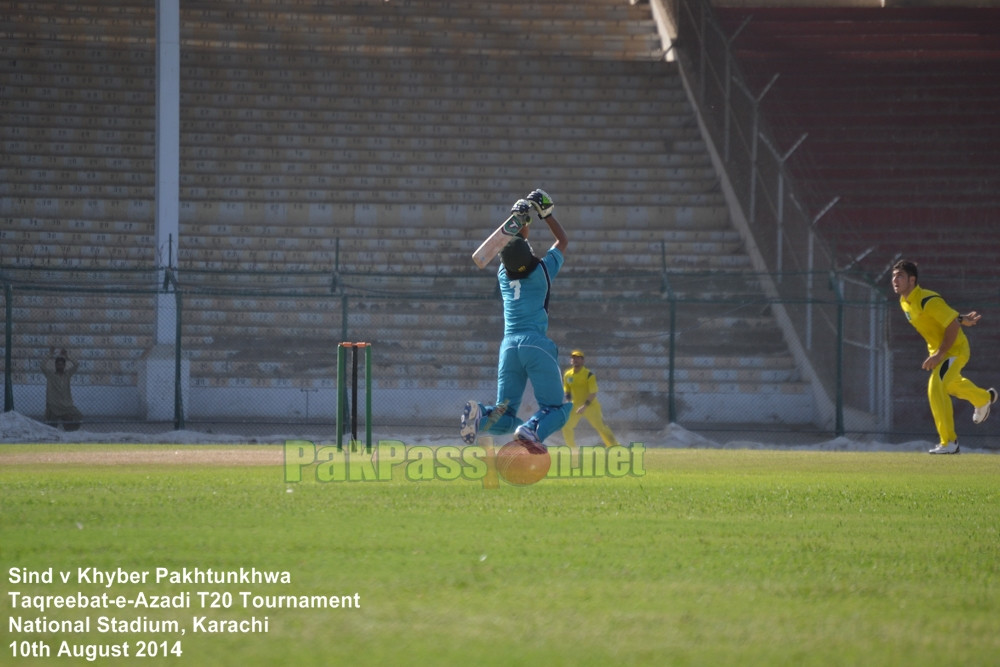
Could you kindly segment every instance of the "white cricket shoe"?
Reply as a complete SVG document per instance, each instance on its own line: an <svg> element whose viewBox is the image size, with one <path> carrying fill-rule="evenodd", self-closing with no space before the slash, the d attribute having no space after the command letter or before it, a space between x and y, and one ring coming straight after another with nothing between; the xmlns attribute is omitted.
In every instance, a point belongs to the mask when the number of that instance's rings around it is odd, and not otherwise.
<svg viewBox="0 0 1000 667"><path fill-rule="evenodd" d="M960 448L956 441L952 441L945 444L940 444L927 452L930 454L960 454Z"/></svg>
<svg viewBox="0 0 1000 667"><path fill-rule="evenodd" d="M998 400L998 394L997 390L993 388L989 388L988 391L990 395L990 401L983 406L975 408L973 415L973 422L976 424L981 424L990 416L990 406Z"/></svg>
<svg viewBox="0 0 1000 667"><path fill-rule="evenodd" d="M461 419L460 437L467 444L473 444L477 441L481 411L478 402L474 401L468 401L465 406Z"/></svg>
<svg viewBox="0 0 1000 667"><path fill-rule="evenodd" d="M519 425L514 433L514 437L523 443L528 450L534 453L543 453L547 451L543 443L538 437L536 432L526 424Z"/></svg>

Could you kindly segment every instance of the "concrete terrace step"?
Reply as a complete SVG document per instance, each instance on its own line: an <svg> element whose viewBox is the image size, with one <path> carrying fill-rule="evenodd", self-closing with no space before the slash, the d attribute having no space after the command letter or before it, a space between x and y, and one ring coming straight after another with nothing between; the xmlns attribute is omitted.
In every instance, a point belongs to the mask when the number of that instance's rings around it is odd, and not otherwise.
<svg viewBox="0 0 1000 667"><path fill-rule="evenodd" d="M624 84L678 90L682 88L676 64L659 61L638 61L617 59L585 60L550 56L544 53L532 52L530 58L503 60L465 53L459 55L439 54L432 56L368 56L361 54L333 57L320 53L294 53L279 51L262 51L228 52L187 49L182 52L182 67L206 67L210 78L244 78L239 74L248 69L258 76L267 70L270 78L287 79L305 75L319 83L346 77L345 81L383 81L390 83L398 79L399 84L425 85L428 81L443 82L454 81L456 86L487 85L496 77L510 76L544 86L546 80L535 77L560 77L564 85L574 86L584 82L601 85L600 81L617 80Z"/></svg>
<svg viewBox="0 0 1000 667"><path fill-rule="evenodd" d="M690 391L694 385L704 388L706 384L712 384L717 392L724 387L733 388L738 386L755 384L763 386L773 383L787 383L793 386L793 391L802 391L804 383L799 379L796 369L771 370L714 368L716 369L675 369L674 379L677 389ZM379 367L378 381L411 378L457 378L487 380L496 379L496 360L491 358L480 358L477 362L453 363L443 360L422 362L398 357L393 364ZM669 370L665 364L659 367L607 367L596 370L602 388L637 382L667 384L669 379ZM252 374L259 368L272 368L268 362L198 361L198 370L203 373Z"/></svg>
<svg viewBox="0 0 1000 667"><path fill-rule="evenodd" d="M307 193L319 191L310 188L269 190L241 189L230 199L222 188L200 188L182 192L182 208L228 222L243 220L258 223L279 218L291 223L309 223L312 210L329 220L327 212L336 203L359 203L372 207L381 205L416 206L442 203L441 191L429 191L416 184L406 187L405 183L394 189L382 189L373 178L367 187L335 189L325 192L326 208L311 208ZM613 215L625 216L639 224L662 221L660 212L671 209L683 215L690 215L700 209L716 211L725 205L723 195L714 188L707 192L663 192L650 188L646 193L622 192L606 184L597 189L577 190L579 182L553 183L561 201L572 202L586 222L586 212L613 207ZM50 207L54 215L72 214L74 210L100 209L115 200L58 199L52 197L44 201L17 203L9 202L0 208L0 212L23 210L42 216ZM496 200L498 196L510 197L510 193L524 193L542 178L534 181L518 178L516 182L492 181L489 189L456 191L450 194L451 203L473 205ZM145 208L146 202L132 200L126 203L130 206ZM493 218L499 225L507 216ZM356 220L364 220L365 216L359 215ZM561 206L564 211L570 206Z"/></svg>
<svg viewBox="0 0 1000 667"><path fill-rule="evenodd" d="M544 43L531 45L534 51L550 53L611 54L650 58L660 53L653 23L648 13L631 7L622 8L609 5L570 5L559 3L536 4L485 2L462 5L409 3L358 7L359 11L339 7L336 15L291 4L284 13L270 5L258 15L248 11L250 17L258 16L265 21L255 25L252 20L234 23L226 13L201 4L197 12L184 14L185 39L192 47L211 48L240 44L251 47L261 45L307 46L315 51L383 53L442 53L454 50L509 56L520 55L534 31L533 22L540 17L563 29L551 32ZM523 18L527 10L533 15L531 19Z"/></svg>
<svg viewBox="0 0 1000 667"><path fill-rule="evenodd" d="M672 203L694 205L716 201L722 195L716 190L717 181L713 178L646 181L630 180L623 174L617 179L608 178L574 179L558 173L545 180L552 185L553 190L564 192L575 190L589 192L590 196L578 195L571 200L580 203L599 203L598 197L604 195L605 201L635 205ZM487 193L482 188L487 185L489 191L524 192L523 179L513 174L507 177L490 179L450 177L439 178L433 177L406 179L395 185L399 189L395 195L375 194L376 200L389 196L402 201L407 191L436 193L452 189L462 192L467 199L472 192ZM267 203L309 201L309 192L319 192L316 188L302 187L204 187L192 185L184 188L184 198L195 200L253 202ZM78 196L85 197L91 192L112 197L152 198L149 186L124 186L116 184L80 185ZM353 199L348 193L378 193L381 185L377 177L358 176L342 178L332 198ZM11 182L2 190L6 194L13 194L30 189Z"/></svg>
<svg viewBox="0 0 1000 667"><path fill-rule="evenodd" d="M469 165L411 166L360 165L344 174L310 174L308 165L298 173L268 174L240 174L241 190L292 190L338 186L342 188L363 187L375 178L431 183L446 181L454 187L471 190L484 182L510 180L510 167L485 167L470 175ZM653 182L665 189L685 192L695 188L705 189L705 182L713 186L717 180L713 170L705 165L666 169L660 168L569 167L547 167L550 181L579 182L582 186L599 181L626 191L642 189L643 185ZM150 175L124 171L124 164L122 170L110 171L88 170L78 172L67 180L89 184L133 182L143 183ZM196 193L205 188L224 188L233 182L232 171L214 173L196 172L181 178L181 184ZM46 181L55 176L50 169L15 170L5 168L1 174L23 182Z"/></svg>
<svg viewBox="0 0 1000 667"><path fill-rule="evenodd" d="M284 146L308 152L300 154L307 159L316 151L347 147L329 143L335 138L325 136L332 132L342 132L359 141L377 137L387 142L398 138L436 140L477 138L509 141L531 139L574 140L591 138L596 139L634 140L638 137L666 143L697 142L701 138L686 109L666 116L667 108L651 112L633 107L623 112L602 113L589 108L580 114L564 107L559 111L533 115L529 120L484 108L471 113L442 110L434 112L381 110L370 113L354 110L326 110L309 116L309 120L297 120L284 114L277 120L244 119L230 107L216 110L202 106L202 118L184 122L181 142L188 151L200 147L229 146L234 136L242 143L253 141L273 146ZM55 139L73 142L75 136L93 138L70 126L57 130L57 136L44 136L51 129L35 130L18 128L16 135L6 128L4 138L27 140ZM117 140L131 135L107 133L108 139ZM198 153L185 153L187 158L208 156ZM219 118L204 119L210 114Z"/></svg>
<svg viewBox="0 0 1000 667"><path fill-rule="evenodd" d="M274 235L284 228L288 237L318 235L312 229L347 237L359 234L397 238L421 238L440 225L459 230L458 237L481 241L508 216L509 206L482 203L482 199L464 204L456 201L423 203L410 201L402 203L241 204L237 202L181 201L181 224L203 225L191 232L209 235L204 225L226 227L232 231L217 234L240 233L244 225L270 230ZM149 233L148 223L152 220L152 202L142 200L57 198L50 195L44 199L0 200L0 212L13 230L18 224L40 229L119 229L120 224L131 227L121 230L138 234ZM661 231L669 236L672 230L719 230L728 227L728 213L723 205L641 205L614 206L598 201L594 206L561 204L559 217L581 229L620 230L624 224L629 234ZM283 213L288 216L283 219L275 216ZM197 223L209 219L213 223Z"/></svg>
<svg viewBox="0 0 1000 667"><path fill-rule="evenodd" d="M340 207L325 220L318 218L314 223L290 228L277 224L210 222L190 222L185 224L185 232L191 236L212 239L212 243L239 244L241 238L265 237L274 239L274 244L293 246L302 242L339 246L344 250L375 250L396 247L412 247L435 248L444 245L457 248L466 243L479 243L503 217L503 209L483 213L480 207L449 205L447 215L442 214L442 206L429 206L417 211L379 210L377 221L357 219L354 206ZM683 217L680 222L665 216L658 226L631 226L627 220L611 219L599 228L572 229L573 243L664 243L669 251L672 244L734 244L740 241L739 233L728 226L724 218L706 218L691 226ZM151 227L129 222L103 222L82 219L71 222L74 231L152 231ZM10 218L11 226L35 229L43 226L44 218ZM561 215L570 223L579 218L578 207L566 206L567 212ZM465 225L446 224L455 220L465 220ZM414 214L412 223L408 224L406 213Z"/></svg>
<svg viewBox="0 0 1000 667"><path fill-rule="evenodd" d="M185 94L220 93L249 95L288 94L301 96L364 95L415 97L424 89L445 97L453 97L460 91L468 91L489 100L506 101L533 97L517 91L545 90L546 99L562 104L597 97L601 91L613 91L627 99L649 99L667 102L685 100L685 92L676 78L676 70L667 63L636 63L629 67L601 64L588 68L572 67L541 55L527 69L511 62L498 69L489 59L442 56L433 59L409 59L403 67L392 59L361 58L329 59L311 56L288 62L276 58L263 61L249 54L239 60L229 57L225 62L214 62L210 54L203 56L190 56L183 61L181 91ZM45 67L39 62L30 61L11 70L11 83L21 83L21 77L32 77L33 70ZM71 84L90 73L83 71L78 74L62 73L55 78L61 84ZM117 88L115 79L105 74L104 83Z"/></svg>
<svg viewBox="0 0 1000 667"><path fill-rule="evenodd" d="M693 377L723 369L733 373L773 373L787 375L797 369L790 357L762 355L750 358L722 353L708 356L692 356L679 349L675 357L675 370L681 370ZM462 349L453 349L449 346L427 346L423 340L407 345L378 344L380 354L387 352L384 346L389 346L393 358L405 359L412 363L430 364L488 366L495 364L500 338L499 333L492 343L468 346ZM635 343L628 347L620 347L607 350L602 346L587 354L594 359L588 365L600 378L614 369L632 369L646 366L656 369L667 367L668 359L666 347L662 344ZM568 360L563 358L564 365L568 366ZM568 349L562 349L564 355L568 353Z"/></svg>
<svg viewBox="0 0 1000 667"><path fill-rule="evenodd" d="M395 164L397 169L415 168L422 178L437 176L437 169L464 171L467 176L473 167L511 176L527 167L538 173L547 173L570 165L599 164L615 167L628 165L638 169L660 170L659 177L683 174L708 167L697 156L689 139L678 140L681 148L668 150L665 141L657 153L649 143L628 143L614 139L549 138L541 139L561 156L543 165L529 161L517 150L532 142L529 137L514 141L477 142L459 138L450 140L454 145L435 148L407 147L402 143L395 149L376 146L391 144L388 139L372 139L372 147L291 147L287 148L200 146L183 149L184 167L194 173L227 175L234 180L284 172L294 177L323 179L343 175L389 176ZM24 142L9 148L11 153L21 152L28 147ZM308 186L304 180L298 187ZM424 140L433 145L435 140Z"/></svg>
<svg viewBox="0 0 1000 667"><path fill-rule="evenodd" d="M210 53L194 54L182 55L182 93L214 92L217 86L239 93L252 93L271 89L294 90L304 86L312 94L368 94L381 91L399 95L412 95L420 89L437 88L450 97L457 90L467 90L498 99L511 99L511 91L544 89L551 100L571 101L577 93L587 94L591 91L616 91L629 97L650 96L667 101L685 99L675 68L668 63L625 61L592 62L585 67L571 61L536 58L527 65L509 60L499 65L491 59L441 56L430 59L405 59L357 57L330 59L314 55L285 58L279 55L260 56L252 53L218 59ZM11 69L12 73L47 67L47 62L40 59ZM80 70L78 76L90 75L89 70ZM0 63L1 72L7 63Z"/></svg>
<svg viewBox="0 0 1000 667"><path fill-rule="evenodd" d="M307 50L330 54L355 54L397 56L465 52L499 58L520 57L527 48L535 48L530 34L501 34L484 31L453 32L440 35L433 32L413 31L386 39L386 34L378 28L360 28L353 32L301 32L282 35L288 41L278 42L274 31L234 25L186 26L184 43L196 49L283 49L296 51ZM604 33L598 38L582 39L577 36L550 35L543 52L552 55L597 58L619 57L652 60L662 57L659 40L650 21L650 32L637 34Z"/></svg>
<svg viewBox="0 0 1000 667"><path fill-rule="evenodd" d="M204 118L220 118L233 117L249 120L268 117L267 110L299 109L301 114L332 112L389 112L471 114L496 114L505 112L529 115L553 113L552 103L547 100L527 98L513 100L500 98L492 99L458 96L453 92L447 97L434 96L433 90L424 94L422 89L420 95L369 96L361 93L350 97L309 95L273 94L250 95L245 94L207 93L196 94L189 100L188 113L200 114ZM642 99L606 99L587 102L567 101L563 106L566 110L581 114L627 115L631 113L646 115L660 113L666 115L686 110L688 105L682 100L661 100L648 96ZM232 105L249 105L251 102L256 112L242 112ZM23 98L27 104L51 101L33 97L29 94ZM92 103L113 108L117 101ZM144 106L133 100L133 106ZM79 102L59 103L65 106ZM219 110L213 114L212 109Z"/></svg>
<svg viewBox="0 0 1000 667"><path fill-rule="evenodd" d="M471 243L478 244L481 234L465 232L464 243L452 238L386 239L342 239L327 237L276 238L266 235L201 236L194 234L185 235L183 248L192 251L210 250L216 252L235 250L241 252L258 251L289 253L294 252L325 253L338 252L341 265L345 267L360 262L396 262L394 256L433 253L441 256L436 263L450 264L446 256L453 254L461 259L456 263L468 266L467 252ZM672 267L672 262L680 262L700 256L722 259L719 255L734 255L740 246L738 238L712 241L675 241L663 245L658 240L642 241L598 241L580 240L573 243L573 257L587 257L578 264L588 266L592 256L605 257L598 265L618 266L621 257L636 256L647 256L657 261L664 257L667 264L664 269ZM98 242L111 240L107 234L80 235L79 241L89 241L91 236ZM50 243L71 240L62 234L45 232ZM420 258L413 256L414 264Z"/></svg>
<svg viewBox="0 0 1000 667"><path fill-rule="evenodd" d="M409 0L394 7L385 8L384 0L358 0L337 10L341 15L382 16L388 12L432 16L465 16L506 18L513 12L522 12L527 9L540 12L539 17L550 18L561 15L589 18L595 16L601 17L634 15L637 10L633 7L608 2L604 0L554 0L541 4L525 0L484 0L480 2L469 0ZM315 2L295 0L283 0L276 2L263 2L256 0L244 3L248 10L279 12L294 17L316 13ZM222 0L211 0L200 3L191 13L212 16L224 15L229 6Z"/></svg>

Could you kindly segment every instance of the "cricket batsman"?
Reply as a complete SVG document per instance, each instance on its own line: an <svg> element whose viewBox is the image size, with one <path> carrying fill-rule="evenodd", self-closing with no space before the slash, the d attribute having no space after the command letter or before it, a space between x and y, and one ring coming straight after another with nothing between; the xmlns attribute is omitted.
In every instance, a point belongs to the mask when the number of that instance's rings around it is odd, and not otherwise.
<svg viewBox="0 0 1000 667"><path fill-rule="evenodd" d="M460 434L465 443L475 443L480 429L493 434L513 433L530 451L545 451L544 440L565 424L572 407L563 401L557 346L548 336L548 310L552 284L564 262L564 254L569 241L568 236L553 214L554 203L544 190L536 190L514 204L512 212L524 218L525 223L519 233L500 252L501 263L497 277L503 304L504 330L499 352L497 402L494 406L486 406L474 400L468 401L462 414ZM535 256L527 239L532 209L545 222L555 241L542 257ZM530 379L539 409L523 422L517 412Z"/></svg>

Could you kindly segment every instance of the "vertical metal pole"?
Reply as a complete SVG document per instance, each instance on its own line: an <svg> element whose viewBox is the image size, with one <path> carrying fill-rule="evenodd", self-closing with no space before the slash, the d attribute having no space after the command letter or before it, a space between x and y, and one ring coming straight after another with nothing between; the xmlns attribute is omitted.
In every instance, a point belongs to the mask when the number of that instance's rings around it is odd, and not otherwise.
<svg viewBox="0 0 1000 667"><path fill-rule="evenodd" d="M748 215L750 227L755 228L757 220L756 216L757 200L757 185L759 169L759 128L760 100L753 98L752 128L750 166L750 170L749 215ZM778 243L780 246L780 238Z"/></svg>
<svg viewBox="0 0 1000 667"><path fill-rule="evenodd" d="M704 104L705 100L706 80L706 72L708 53L706 34L708 22L708 15L707 2L704 0L699 3L700 15L699 13L700 51L700 58L699 62L700 70L699 74L700 84L699 102Z"/></svg>
<svg viewBox="0 0 1000 667"><path fill-rule="evenodd" d="M668 423L676 423L675 379L674 373L675 363L676 332L676 298L671 294L669 311L670 315L669 338L668 398Z"/></svg>
<svg viewBox="0 0 1000 667"><path fill-rule="evenodd" d="M372 350L372 346L370 343L366 345L365 354L365 382L366 408L365 412L366 426L366 446L369 453L372 448Z"/></svg>
<svg viewBox="0 0 1000 667"><path fill-rule="evenodd" d="M840 284L837 295L837 334L836 357L836 378L835 382L836 388L836 436L840 437L845 434L844 421L843 376L844 344L844 320L845 316L844 309L843 286Z"/></svg>
<svg viewBox="0 0 1000 667"><path fill-rule="evenodd" d="M175 415L174 422L175 430L185 429L183 395L182 372L182 295L179 286L175 283L175 329L175 355L174 390Z"/></svg>
<svg viewBox="0 0 1000 667"><path fill-rule="evenodd" d="M732 65L733 56L728 40L725 54L724 87L723 96L724 94L723 111L724 115L723 134L723 161L728 165L730 160L731 128L732 123L731 118L733 112L731 104L732 94L731 95ZM751 208L751 222L753 221L752 214L752 205Z"/></svg>
<svg viewBox="0 0 1000 667"><path fill-rule="evenodd" d="M352 350L352 382L351 405L351 446L353 450L358 440L358 386L359 346L358 342L351 344Z"/></svg>
<svg viewBox="0 0 1000 667"><path fill-rule="evenodd" d="M730 160L731 146L732 123L731 118L734 112L732 105L732 73L734 58L732 44L751 20L753 16L748 16L734 33L729 37L722 37L726 43L725 54L724 87L724 101L723 105L724 115L724 149L723 156L724 162L728 164ZM755 110L753 133L755 137L757 132L756 112ZM751 206L751 222L753 222L752 210Z"/></svg>
<svg viewBox="0 0 1000 667"><path fill-rule="evenodd" d="M180 240L180 220L181 101L181 23L180 0L156 0L155 32L156 36L155 81L155 143L154 162L155 174L153 247L157 250L157 278L160 283L174 267L170 262L177 257ZM171 338L176 331L171 318L173 307L165 290L155 295L155 345L177 344Z"/></svg>
<svg viewBox="0 0 1000 667"><path fill-rule="evenodd" d="M13 292L12 285L8 283L4 285L5 305L5 360L4 383L4 412L10 412L14 410L14 400L12 382L12 343L13 321L13 310L12 306L13 296Z"/></svg>
<svg viewBox="0 0 1000 667"><path fill-rule="evenodd" d="M779 163L776 221L777 232L776 237L776 271L780 283L783 273L784 219L784 162Z"/></svg>
<svg viewBox="0 0 1000 667"><path fill-rule="evenodd" d="M806 281L806 309L805 316L806 320L805 325L805 348L810 351L813 349L812 341L813 337L813 311L814 261L814 233L811 226L807 229L807 253L806 262L807 266Z"/></svg>
<svg viewBox="0 0 1000 667"><path fill-rule="evenodd" d="M341 340L346 342L348 335L348 297L346 294L341 296L341 321L342 325L341 332Z"/></svg>
<svg viewBox="0 0 1000 667"><path fill-rule="evenodd" d="M878 339L877 335L879 324L879 315L877 311L877 305L873 298L875 293L872 289L868 293L868 320L869 324L868 331L868 368L870 389L868 399L868 410L873 414L878 415L880 411L878 405L877 398L881 390L881 380L878 367Z"/></svg>
<svg viewBox="0 0 1000 667"><path fill-rule="evenodd" d="M882 423L887 432L893 423L893 411L892 392L893 382L892 371L893 367L892 354L888 341L888 311L884 302L878 306L880 315L880 336L879 341L881 374L882 382L881 387Z"/></svg>
<svg viewBox="0 0 1000 667"><path fill-rule="evenodd" d="M839 195L833 199L813 218L808 227L807 245L806 304L806 348L812 351L813 311L813 289L814 285L813 276L815 268L814 250L815 240L815 226L824 215L831 210L840 199ZM807 136L804 134L782 160L782 170L785 161ZM843 298L841 294L838 298Z"/></svg>
<svg viewBox="0 0 1000 667"><path fill-rule="evenodd" d="M337 359L337 411L336 428L337 434L336 441L338 449L342 449L343 439L343 427L346 410L346 377L345 358L346 352L344 343L338 344Z"/></svg>

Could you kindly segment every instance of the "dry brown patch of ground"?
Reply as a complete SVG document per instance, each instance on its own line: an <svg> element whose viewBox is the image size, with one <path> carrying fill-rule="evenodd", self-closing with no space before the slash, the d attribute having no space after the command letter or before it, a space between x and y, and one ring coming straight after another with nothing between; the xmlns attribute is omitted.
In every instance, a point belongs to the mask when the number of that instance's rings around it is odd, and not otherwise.
<svg viewBox="0 0 1000 667"><path fill-rule="evenodd" d="M96 445L84 448L76 447L62 451L46 446L39 446L39 452L19 447L19 451L6 451L0 446L0 465L61 464L105 465L132 465L153 464L243 466L278 465L283 464L283 447L279 445L188 446L182 447L167 445Z"/></svg>

